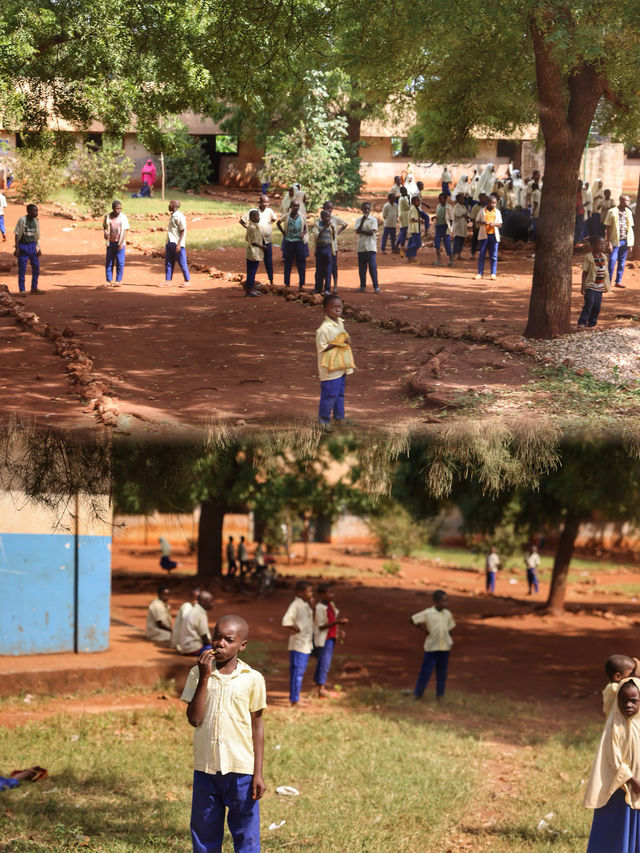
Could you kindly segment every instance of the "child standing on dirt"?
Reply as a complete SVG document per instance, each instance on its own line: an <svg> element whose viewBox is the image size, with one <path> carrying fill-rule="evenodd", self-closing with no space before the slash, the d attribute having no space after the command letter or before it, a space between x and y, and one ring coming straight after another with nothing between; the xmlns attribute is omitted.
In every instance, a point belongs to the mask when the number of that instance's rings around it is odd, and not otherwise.
<svg viewBox="0 0 640 853"><path fill-rule="evenodd" d="M605 663L605 671L609 680L602 692L603 712L606 718L614 706L620 684L626 678L638 675L640 672L640 661L627 655L620 655L616 654L609 657Z"/></svg>
<svg viewBox="0 0 640 853"><path fill-rule="evenodd" d="M184 279L184 287L190 283L190 276L186 255L186 235L187 231L186 218L180 210L181 202L177 200L170 200L168 208L170 215L168 226L167 239L165 250L165 281L164 286L168 286L172 279L176 261L179 265Z"/></svg>
<svg viewBox="0 0 640 853"><path fill-rule="evenodd" d="M339 611L332 599L333 590L330 584L324 583L319 585L317 589L318 601L315 608L313 637L314 645L317 651L317 663L314 675L314 681L317 687L317 695L321 698L330 695L325 687L330 668L336 641L340 635L340 626L348 623L348 618L339 616Z"/></svg>
<svg viewBox="0 0 640 853"><path fill-rule="evenodd" d="M426 688L434 668L436 672L436 696L439 701L443 698L445 691L450 650L453 644L450 632L456 627L451 612L447 609L448 599L445 590L436 590L433 595L433 606L411 616L410 620L414 626L427 634L424 645L423 661L414 690L415 699L421 699Z"/></svg>
<svg viewBox="0 0 640 853"><path fill-rule="evenodd" d="M18 258L18 280L20 296L25 297L26 293L25 287L27 263L30 262L32 275L31 282L31 294L43 294L42 290L38 288L40 268L40 232L38 220L38 206L30 203L26 208L26 216L20 217L14 229L15 243L14 255Z"/></svg>
<svg viewBox="0 0 640 853"><path fill-rule="evenodd" d="M342 317L342 302L338 294L328 294L323 299L324 320L316 332L316 344L321 391L318 418L320 423L326 431L332 431L331 416L334 422L344 422L345 418L344 398L347 375L353 373L355 366L351 349L349 336L345 331Z"/></svg>
<svg viewBox="0 0 640 853"><path fill-rule="evenodd" d="M586 853L633 853L638 849L637 842L640 825L640 690L640 679L633 677L621 682L614 707L607 719L586 788L583 805L594 810L592 826Z"/></svg>
<svg viewBox="0 0 640 853"><path fill-rule="evenodd" d="M105 215L103 222L103 231L106 244L106 256L105 267L107 284L112 285L113 273L115 266L116 276L112 286L118 286L122 283L124 271L126 248L126 234L130 227L128 219L123 212L121 201L113 200L112 205L112 210Z"/></svg>
<svg viewBox="0 0 640 853"><path fill-rule="evenodd" d="M296 707L300 701L300 694L304 675L312 649L313 623L313 589L310 582L300 579L295 586L295 597L289 606L282 620L282 624L290 634L288 643L290 670L290 705Z"/></svg>
<svg viewBox="0 0 640 853"><path fill-rule="evenodd" d="M500 559L497 553L495 546L491 546L490 551L486 559L486 591L490 594L495 594L495 586L496 574L500 567Z"/></svg>
<svg viewBox="0 0 640 853"><path fill-rule="evenodd" d="M213 853L221 850L226 809L228 826L232 836L236 853L260 853L260 825L259 802L265 791L263 776L264 730L262 714L266 707L266 690L263 676L238 658L238 654L246 648L249 626L240 616L227 615L218 620L214 629L212 648L202 653L196 666L191 669L181 697L187 704L187 719L195 729L193 742L194 768L191 820L190 826L194 853Z"/></svg>
<svg viewBox="0 0 640 853"><path fill-rule="evenodd" d="M254 208L249 211L249 221L246 226L246 240L247 244L246 255L246 280L244 285L246 297L259 297L261 294L255 289L255 281L256 275L260 262L263 258L264 250L263 237L259 227L260 214L258 208Z"/></svg>
<svg viewBox="0 0 640 853"><path fill-rule="evenodd" d="M0 191L0 232L2 235L2 241L6 243L6 231L4 215L5 210L7 207L7 201L5 195Z"/></svg>
<svg viewBox="0 0 640 853"><path fill-rule="evenodd" d="M532 545L529 551L525 556L525 562L528 590L528 595L532 595L533 591L537 594L539 590L539 585L537 573L540 563L540 556L536 545Z"/></svg>
<svg viewBox="0 0 640 853"><path fill-rule="evenodd" d="M595 328L601 308L603 292L610 292L610 281L607 258L605 252L605 240L599 235L594 235L589 238L589 242L591 251L584 256L581 289L584 300L584 304L578 320L578 328Z"/></svg>

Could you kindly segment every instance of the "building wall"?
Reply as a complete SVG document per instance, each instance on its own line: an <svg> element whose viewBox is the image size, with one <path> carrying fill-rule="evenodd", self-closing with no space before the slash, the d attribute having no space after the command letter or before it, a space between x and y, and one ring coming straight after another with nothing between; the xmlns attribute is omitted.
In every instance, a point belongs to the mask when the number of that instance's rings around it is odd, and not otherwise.
<svg viewBox="0 0 640 853"><path fill-rule="evenodd" d="M100 520L94 518L89 503L82 498L61 502L51 510L32 504L26 496L19 493L0 492L0 577L2 581L2 595L0 599L0 655L16 655L74 651L83 652L104 651L109 644L110 604L110 526L111 512L107 496L100 500Z"/></svg>
<svg viewBox="0 0 640 853"><path fill-rule="evenodd" d="M113 525L113 541L149 545L157 544L160 536L165 536L173 547L182 547L197 539L200 510L198 506L193 513L177 514L154 513L148 516L115 514ZM229 513L224 516L223 529L223 538L230 536L238 537L243 535L249 539L253 537L253 517L251 513Z"/></svg>
<svg viewBox="0 0 640 853"><path fill-rule="evenodd" d="M623 144L613 143L603 143L596 145L591 145L581 163L580 178L589 182L591 187L596 179L602 179L604 188L611 189L613 198L617 198L622 191L624 185L627 189L629 179L633 184L633 174L629 166L625 166L624 149ZM537 149L532 142L523 142L522 170L523 176L530 176L536 168L544 175L545 153L543 148ZM637 190L637 172L636 175L636 184L633 190ZM640 172L640 162L637 170Z"/></svg>

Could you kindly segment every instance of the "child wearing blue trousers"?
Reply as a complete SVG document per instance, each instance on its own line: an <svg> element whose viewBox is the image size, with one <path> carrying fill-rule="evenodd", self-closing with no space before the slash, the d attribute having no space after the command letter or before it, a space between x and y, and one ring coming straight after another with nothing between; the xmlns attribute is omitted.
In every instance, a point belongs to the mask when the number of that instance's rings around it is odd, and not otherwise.
<svg viewBox="0 0 640 853"><path fill-rule="evenodd" d="M441 700L445 692L449 655L453 643L450 632L456 627L450 611L446 607L448 600L446 592L442 590L436 590L433 595L433 606L417 613L410 617L412 624L427 634L424 646L423 661L414 690L414 699L421 699L426 688L434 668L436 672L436 698Z"/></svg>
<svg viewBox="0 0 640 853"><path fill-rule="evenodd" d="M323 300L324 320L316 332L316 345L318 361L318 374L320 379L321 389L318 418L320 423L327 432L332 430L331 422L332 414L334 422L343 422L345 418L344 398L347 375L353 373L354 365L348 335L345 330L342 318L342 302L339 296L334 293L325 296ZM335 367L327 366L328 354L333 349L342 350L345 365L348 363L352 366Z"/></svg>
<svg viewBox="0 0 640 853"><path fill-rule="evenodd" d="M186 255L186 219L184 215L179 209L182 203L178 200L171 200L168 207L170 215L167 234L167 242L165 248L165 279L164 286L170 286L173 276L174 269L177 262L182 272L185 286L189 284L190 278Z"/></svg>
<svg viewBox="0 0 640 853"><path fill-rule="evenodd" d="M339 612L332 598L332 588L329 584L323 583L318 586L317 593L319 601L315 606L313 639L317 654L317 663L314 675L314 679L317 689L317 695L321 698L329 695L326 689L326 683L331 664L336 641L340 635L340 626L348 623L348 618L339 616Z"/></svg>
<svg viewBox="0 0 640 853"><path fill-rule="evenodd" d="M192 853L221 853L226 813L236 853L260 853L260 828L259 801L265 790L263 771L264 734L262 714L267 705L264 677L237 657L246 647L249 628L245 620L238 616L228 615L218 620L214 630L212 648L201 653L197 665L191 669L181 697L187 704L187 720L195 728L193 741L194 769L191 821Z"/></svg>
<svg viewBox="0 0 640 853"><path fill-rule="evenodd" d="M249 211L249 220L246 226L246 240L247 244L246 255L246 279L244 285L246 297L257 297L261 296L255 285L256 274L261 260L263 259L264 251L264 239L259 227L260 213L256 207Z"/></svg>
<svg viewBox="0 0 640 853"><path fill-rule="evenodd" d="M295 586L295 597L289 606L282 620L282 624L290 634L288 643L290 670L290 703L293 708L300 703L300 695L304 675L312 649L313 623L313 589L311 583L300 579Z"/></svg>
<svg viewBox="0 0 640 853"><path fill-rule="evenodd" d="M32 272L31 289L31 294L40 294L44 292L38 289L38 284L40 268L40 233L38 219L38 208L34 203L26 206L26 216L20 217L14 229L15 243L14 255L18 258L18 279L20 296L26 296L25 284L27 264L30 263Z"/></svg>
<svg viewBox="0 0 640 853"><path fill-rule="evenodd" d="M478 240L479 251L478 270L475 279L479 280L483 277L486 254L489 253L490 263L490 279L494 281L497 277L498 250L500 239L500 228L502 224L501 214L497 207L497 197L492 193L488 198L485 207L480 209L475 220L479 227Z"/></svg>
<svg viewBox="0 0 640 853"><path fill-rule="evenodd" d="M121 285L123 278L125 259L125 252L126 234L130 227L127 216L122 212L122 205L120 201L114 200L112 204L112 210L104 216L103 225L104 237L106 241L106 260L105 264L106 280L108 284L112 283L114 265L116 270L115 286Z"/></svg>
<svg viewBox="0 0 640 853"><path fill-rule="evenodd" d="M6 231L4 213L8 205L4 194L0 191L0 232L2 235L2 241L6 243Z"/></svg>

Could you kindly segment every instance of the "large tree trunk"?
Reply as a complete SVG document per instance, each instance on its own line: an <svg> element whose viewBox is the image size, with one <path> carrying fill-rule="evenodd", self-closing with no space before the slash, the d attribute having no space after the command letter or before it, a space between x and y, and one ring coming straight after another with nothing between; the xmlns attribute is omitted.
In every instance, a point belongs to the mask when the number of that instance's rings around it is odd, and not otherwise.
<svg viewBox="0 0 640 853"><path fill-rule="evenodd" d="M222 531L224 516L227 509L226 502L220 499L202 501L198 535L197 565L198 569L197 578L199 585L207 587L217 578L222 577Z"/></svg>
<svg viewBox="0 0 640 853"><path fill-rule="evenodd" d="M548 338L568 332L570 328L571 284L576 191L581 159L597 104L607 85L590 66L584 66L567 81L541 33L532 25L532 37L535 53L540 123L545 142L545 171L528 320L525 336L535 338Z"/></svg>
<svg viewBox="0 0 640 853"><path fill-rule="evenodd" d="M546 607L549 612L556 614L561 613L564 609L566 590L566 582L573 553L576 538L581 520L574 515L567 515L555 555L550 591Z"/></svg>

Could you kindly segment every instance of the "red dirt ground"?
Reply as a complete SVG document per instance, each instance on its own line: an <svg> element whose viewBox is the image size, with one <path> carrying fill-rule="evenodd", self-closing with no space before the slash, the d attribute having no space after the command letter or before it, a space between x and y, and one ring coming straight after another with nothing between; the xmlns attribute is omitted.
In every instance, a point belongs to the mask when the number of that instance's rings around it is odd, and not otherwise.
<svg viewBox="0 0 640 853"><path fill-rule="evenodd" d="M366 549L312 544L308 565L282 566L289 584L262 602L224 589L216 590L212 620L226 612L238 612L250 622L252 639L261 644L259 665L267 675L270 704L287 705L287 642L279 623L296 577L309 576L315 581L324 574L336 582L336 601L350 620L344 645L338 646L334 678L347 691L354 684L378 683L397 688L411 688L421 659L422 635L408 623L409 615L431 604L430 592L441 586L449 592L452 611L456 620L449 683L453 689L538 701L552 716L557 703L569 697L576 714L596 718L600 712L599 693L604 685L603 662L610 653L619 652L637 654L637 605L627 597L594 593L594 583L627 584L637 580L638 567L621 566L619 575L590 573L589 580L570 585L568 599L573 611L556 618L532 613L532 600L527 597L523 571L501 573L495 598L483 595L483 575L435 562L402 559L400 575L390 576L381 569L384 561ZM103 654L0 657L0 691L2 695L33 694L17 708L14 702L0 712L0 725L12 725L59 710L84 712L154 706L177 700L167 693L135 693L135 687L151 687L160 676L175 678L179 690L193 661L144 640L146 607L166 575L158 570L156 549L114 545L111 648ZM182 565L170 580L174 612L187 595L195 572L194 556L178 555ZM107 695L50 699L42 694L67 694L102 689ZM543 602L548 590L543 583L535 601ZM305 690L310 689L312 672L305 676Z"/></svg>
<svg viewBox="0 0 640 853"><path fill-rule="evenodd" d="M321 320L321 310L270 294L255 300L244 300L240 285L195 271L190 289L156 287L163 279L163 262L129 246L124 286L118 290L104 287L102 229L81 227L45 212L41 215L43 296L19 301L44 322L73 329L75 339L94 362L93 376L104 381L123 417L119 423L121 431L170 432L221 420L251 425L315 420L318 393L313 332ZM415 427L432 420L435 411L471 389L481 393L516 390L530 378L534 362L529 356L506 353L495 345L406 335L351 320L348 324L359 369L350 380L347 398L349 413L358 423L375 427L403 423ZM357 293L356 254L352 251L341 252L340 284L343 298L357 309L365 306L375 318L394 318L436 326L454 321L482 322L484 329L519 335L525 327L532 267L531 250L502 252L498 282L473 281L474 265L470 259L451 269L433 267L434 249L424 248L417 266L409 266L393 254L379 255L381 296ZM88 428L97 421L68 383L63 359L55 354L52 342L15 329L13 318L0 316L1 412L42 419L62 428ZM628 288L608 298L599 323L603 327L630 323L615 315L640 316L640 270L630 268L625 277ZM428 410L407 398L407 376L441 350L444 367ZM190 262L239 273L244 270L244 249L190 252ZM192 226L199 229L228 226L235 217L203 217ZM575 256L573 314L579 312L579 256ZM11 203L6 220L9 235L22 208ZM14 270L0 279L16 293L16 278ZM9 257L10 241L0 245L0 261ZM131 236L138 245L145 243L145 231ZM282 281L282 266L276 262L276 285ZM309 290L313 271L308 270Z"/></svg>

